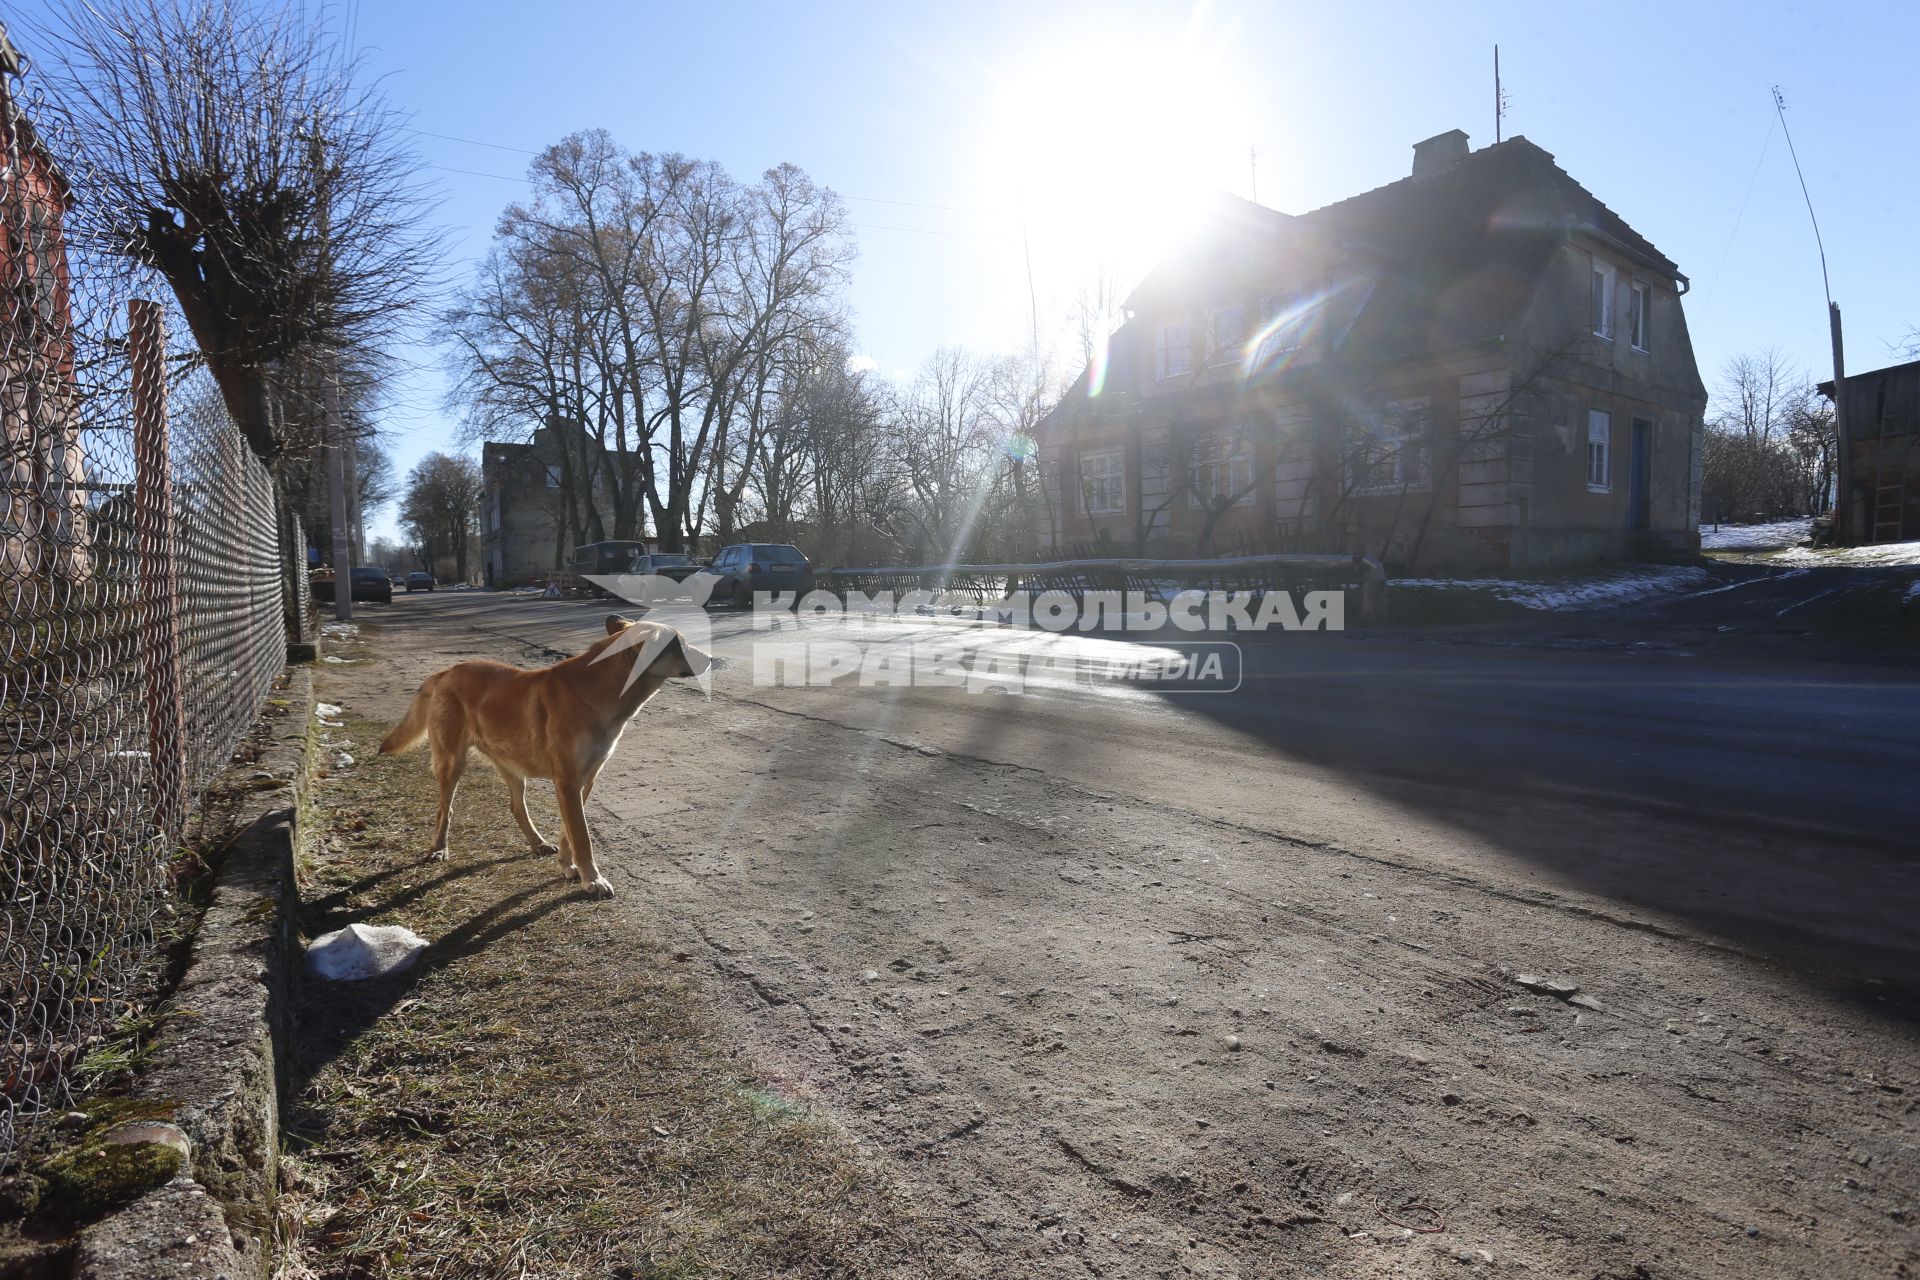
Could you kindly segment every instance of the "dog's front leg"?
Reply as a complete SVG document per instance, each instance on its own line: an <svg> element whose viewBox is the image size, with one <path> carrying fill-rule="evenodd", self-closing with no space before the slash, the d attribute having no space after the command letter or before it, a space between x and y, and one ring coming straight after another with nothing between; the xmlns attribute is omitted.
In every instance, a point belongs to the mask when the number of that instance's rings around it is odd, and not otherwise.
<svg viewBox="0 0 1920 1280"><path fill-rule="evenodd" d="M570 877L576 874L589 891L597 896L613 897L612 885L596 869L585 815L583 785L572 779L556 778L555 782L567 853L571 855Z"/></svg>
<svg viewBox="0 0 1920 1280"><path fill-rule="evenodd" d="M531 821L525 797L525 780L522 776L502 771L508 789L510 809L535 855L560 856L564 870L567 865L567 860L558 847L548 842Z"/></svg>

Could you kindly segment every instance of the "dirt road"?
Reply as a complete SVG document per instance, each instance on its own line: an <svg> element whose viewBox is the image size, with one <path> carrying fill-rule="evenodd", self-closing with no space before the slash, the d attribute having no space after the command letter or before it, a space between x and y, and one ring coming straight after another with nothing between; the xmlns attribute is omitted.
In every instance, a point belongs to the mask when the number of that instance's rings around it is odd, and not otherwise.
<svg viewBox="0 0 1920 1280"><path fill-rule="evenodd" d="M705 971L704 993L773 1089L843 1126L936 1224L955 1269L980 1276L1418 1276L1480 1271L1548 1276L1894 1276L1920 1269L1913 985L1920 872L1910 855L1584 798L1370 774L1282 754L1238 726L1139 695L1102 700L753 686L744 635L722 635L713 697L677 686L644 709L594 791L590 816L618 897L603 908L637 937L672 939ZM474 595L404 600L363 618L374 657L328 673L322 694L370 717L397 716L422 675L461 656L537 663L585 645L602 614L586 606Z"/></svg>

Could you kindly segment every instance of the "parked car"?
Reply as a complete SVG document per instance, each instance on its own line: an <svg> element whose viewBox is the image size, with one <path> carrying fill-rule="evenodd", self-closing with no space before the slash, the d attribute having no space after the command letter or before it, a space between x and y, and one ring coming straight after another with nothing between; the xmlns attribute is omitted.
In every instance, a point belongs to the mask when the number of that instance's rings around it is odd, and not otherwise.
<svg viewBox="0 0 1920 1280"><path fill-rule="evenodd" d="M430 592L435 589L435 580L432 574L424 571L413 571L407 574L406 583L406 588L409 593L422 590Z"/></svg>
<svg viewBox="0 0 1920 1280"><path fill-rule="evenodd" d="M646 544L638 541L622 540L580 545L575 548L564 576L563 589L567 594L606 598L612 594L588 580L592 576L614 576L630 572L634 556L648 553Z"/></svg>
<svg viewBox="0 0 1920 1280"><path fill-rule="evenodd" d="M360 566L351 568L351 600L387 603L392 603L392 589L389 575L386 569L380 567Z"/></svg>
<svg viewBox="0 0 1920 1280"><path fill-rule="evenodd" d="M624 587L622 594L639 604L654 600L685 598L692 593L683 585L700 570L700 566L692 557L681 553L643 552L634 555L626 572L638 580Z"/></svg>
<svg viewBox="0 0 1920 1280"><path fill-rule="evenodd" d="M755 592L777 592L790 596L789 605L814 587L814 576L811 564L798 548L790 544L736 544L721 548L709 565L699 571L718 578L709 600L728 601L739 607L747 607Z"/></svg>

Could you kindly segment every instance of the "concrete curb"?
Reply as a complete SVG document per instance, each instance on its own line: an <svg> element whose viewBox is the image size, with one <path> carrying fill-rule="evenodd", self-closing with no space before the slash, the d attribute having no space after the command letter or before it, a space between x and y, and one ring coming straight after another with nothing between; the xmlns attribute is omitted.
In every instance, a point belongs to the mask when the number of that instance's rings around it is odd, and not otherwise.
<svg viewBox="0 0 1920 1280"><path fill-rule="evenodd" d="M239 816L241 826L217 872L210 902L195 935L187 968L168 1006L135 1096L168 1109L191 1145L190 1157L174 1180L80 1233L73 1274L86 1280L133 1280L137 1277L265 1277L272 1267L272 1211L278 1176L280 1064L283 1059L298 898L293 873L312 762L313 681L310 668L290 667L285 698L291 704L257 763L247 767L256 787Z"/></svg>

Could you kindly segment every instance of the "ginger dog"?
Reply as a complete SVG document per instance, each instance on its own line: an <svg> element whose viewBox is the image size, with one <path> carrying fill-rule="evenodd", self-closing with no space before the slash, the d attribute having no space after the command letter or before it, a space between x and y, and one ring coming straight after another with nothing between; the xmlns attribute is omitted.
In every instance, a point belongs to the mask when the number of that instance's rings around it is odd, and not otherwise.
<svg viewBox="0 0 1920 1280"><path fill-rule="evenodd" d="M611 897L614 890L595 864L583 805L631 717L669 679L697 676L709 668L710 658L667 625L608 616L606 637L579 655L542 669L527 670L488 660L465 660L426 678L401 723L381 742L381 754L404 753L428 738L439 794L432 857L446 858L450 807L472 747L488 758L506 782L512 814L536 854L556 855L565 877L578 880L596 895ZM531 822L525 799L526 779L550 779L555 785L562 826L559 847L549 844Z"/></svg>

